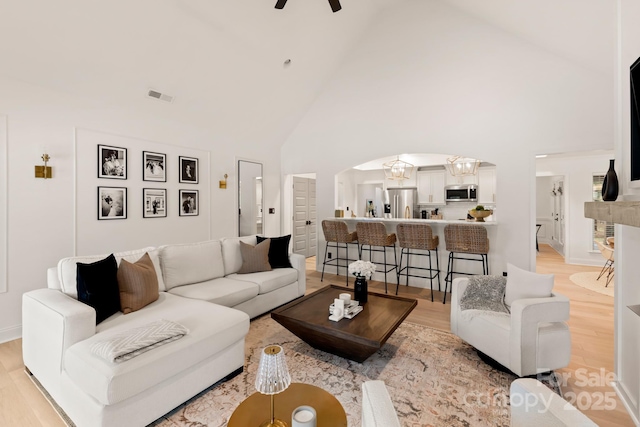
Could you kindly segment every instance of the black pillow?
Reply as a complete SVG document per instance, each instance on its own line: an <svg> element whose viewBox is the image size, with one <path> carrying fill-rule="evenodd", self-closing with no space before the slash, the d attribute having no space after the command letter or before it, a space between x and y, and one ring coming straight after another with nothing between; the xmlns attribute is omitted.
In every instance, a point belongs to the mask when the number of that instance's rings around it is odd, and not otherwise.
<svg viewBox="0 0 640 427"><path fill-rule="evenodd" d="M120 310L120 296L117 278L117 262L113 254L104 259L93 263L77 263L77 286L78 300L92 307L96 310L96 325Z"/></svg>
<svg viewBox="0 0 640 427"><path fill-rule="evenodd" d="M269 263L272 268L293 268L289 260L289 253L288 251L291 235L287 235L285 236L272 238L268 238L257 236L257 243L260 243L265 240L270 239L271 241L268 255Z"/></svg>

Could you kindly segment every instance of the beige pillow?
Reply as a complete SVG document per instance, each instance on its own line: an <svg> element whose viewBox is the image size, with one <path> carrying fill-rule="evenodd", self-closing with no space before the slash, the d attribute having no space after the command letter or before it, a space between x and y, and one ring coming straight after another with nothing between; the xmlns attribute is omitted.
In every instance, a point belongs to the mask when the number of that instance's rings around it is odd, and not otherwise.
<svg viewBox="0 0 640 427"><path fill-rule="evenodd" d="M272 270L268 257L270 245L270 240L266 240L254 246L250 245L241 241L240 242L240 250L243 262L238 274L244 274Z"/></svg>
<svg viewBox="0 0 640 427"><path fill-rule="evenodd" d="M158 280L154 265L148 253L145 253L137 262L131 263L123 259L120 264L117 274L118 285L120 292L120 299L121 311L126 314L136 311L157 300L159 296Z"/></svg>

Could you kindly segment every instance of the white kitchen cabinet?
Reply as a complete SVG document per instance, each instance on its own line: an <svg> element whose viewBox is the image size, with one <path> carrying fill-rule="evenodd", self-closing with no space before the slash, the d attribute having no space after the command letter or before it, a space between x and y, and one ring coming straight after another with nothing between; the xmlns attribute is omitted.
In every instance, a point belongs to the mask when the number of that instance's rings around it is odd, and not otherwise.
<svg viewBox="0 0 640 427"><path fill-rule="evenodd" d="M481 167L478 171L478 204L496 204L496 167Z"/></svg>
<svg viewBox="0 0 640 427"><path fill-rule="evenodd" d="M478 177L476 173L476 175L454 176L451 175L447 169L446 174L446 180L445 185L460 185L473 184L478 185Z"/></svg>
<svg viewBox="0 0 640 427"><path fill-rule="evenodd" d="M437 171L418 171L417 174L418 200L418 204L432 204L445 205L445 194L444 190L445 182L445 171L435 170Z"/></svg>

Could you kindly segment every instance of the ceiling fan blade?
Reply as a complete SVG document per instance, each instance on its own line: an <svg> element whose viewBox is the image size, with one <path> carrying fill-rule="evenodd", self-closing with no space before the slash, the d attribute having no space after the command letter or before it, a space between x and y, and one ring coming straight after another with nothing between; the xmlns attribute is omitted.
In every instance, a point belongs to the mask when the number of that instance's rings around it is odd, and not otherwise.
<svg viewBox="0 0 640 427"><path fill-rule="evenodd" d="M287 1L288 0L278 0L275 6L276 9L283 9Z"/></svg>
<svg viewBox="0 0 640 427"><path fill-rule="evenodd" d="M340 10L341 10L341 6L339 0L328 0L334 13Z"/></svg>

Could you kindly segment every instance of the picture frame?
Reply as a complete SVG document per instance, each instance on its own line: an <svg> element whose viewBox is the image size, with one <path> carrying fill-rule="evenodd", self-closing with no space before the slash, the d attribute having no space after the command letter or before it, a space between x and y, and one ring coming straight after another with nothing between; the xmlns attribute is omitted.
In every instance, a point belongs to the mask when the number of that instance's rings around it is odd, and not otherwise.
<svg viewBox="0 0 640 427"><path fill-rule="evenodd" d="M199 182L198 177L199 173L198 162L199 158L193 158L189 157L179 156L179 183L183 183L198 184Z"/></svg>
<svg viewBox="0 0 640 427"><path fill-rule="evenodd" d="M149 188L143 188L143 218L160 218L167 217L167 189Z"/></svg>
<svg viewBox="0 0 640 427"><path fill-rule="evenodd" d="M180 189L179 192L179 216L195 216L199 215L199 194L198 190L192 190Z"/></svg>
<svg viewBox="0 0 640 427"><path fill-rule="evenodd" d="M127 179L127 148L97 144L98 152L97 156L98 166L98 178L117 179Z"/></svg>
<svg viewBox="0 0 640 427"><path fill-rule="evenodd" d="M143 177L143 181L166 182L166 154L153 152L143 151L142 159Z"/></svg>
<svg viewBox="0 0 640 427"><path fill-rule="evenodd" d="M98 220L106 220L127 219L127 187L104 187L100 186L96 188L98 191L97 204Z"/></svg>

